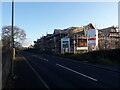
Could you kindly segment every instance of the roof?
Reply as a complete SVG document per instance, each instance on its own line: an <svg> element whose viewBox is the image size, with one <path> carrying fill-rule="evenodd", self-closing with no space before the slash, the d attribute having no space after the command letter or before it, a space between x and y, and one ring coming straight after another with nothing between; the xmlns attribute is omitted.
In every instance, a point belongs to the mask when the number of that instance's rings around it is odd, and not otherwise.
<svg viewBox="0 0 120 90"><path fill-rule="evenodd" d="M112 26L110 27L105 28L101 29L97 29L101 32L106 32L104 31L111 32L117 32L117 27Z"/></svg>
<svg viewBox="0 0 120 90"><path fill-rule="evenodd" d="M61 33L64 31L60 29L54 29L54 33L52 34L56 34Z"/></svg>

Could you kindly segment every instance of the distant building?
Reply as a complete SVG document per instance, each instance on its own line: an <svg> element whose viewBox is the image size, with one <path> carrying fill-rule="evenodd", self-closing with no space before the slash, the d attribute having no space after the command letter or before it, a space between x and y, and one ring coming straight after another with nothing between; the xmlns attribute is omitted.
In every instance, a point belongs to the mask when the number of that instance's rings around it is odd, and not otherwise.
<svg viewBox="0 0 120 90"><path fill-rule="evenodd" d="M30 45L28 48L31 49L29 48L33 48L33 45Z"/></svg>

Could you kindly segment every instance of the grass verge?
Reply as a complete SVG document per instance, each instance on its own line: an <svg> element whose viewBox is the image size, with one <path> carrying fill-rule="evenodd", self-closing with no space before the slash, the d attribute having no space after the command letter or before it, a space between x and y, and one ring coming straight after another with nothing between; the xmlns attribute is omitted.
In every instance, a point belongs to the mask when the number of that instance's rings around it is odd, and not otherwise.
<svg viewBox="0 0 120 90"><path fill-rule="evenodd" d="M70 53L62 54L58 53L44 52L40 52L39 50L33 49L29 49L31 50L25 50L30 53L44 54L48 54L62 57L69 58L74 60L83 61L88 61L92 63L96 63L107 64L116 65L120 66L120 49L115 49L105 50L101 50L90 52L79 54L68 54Z"/></svg>

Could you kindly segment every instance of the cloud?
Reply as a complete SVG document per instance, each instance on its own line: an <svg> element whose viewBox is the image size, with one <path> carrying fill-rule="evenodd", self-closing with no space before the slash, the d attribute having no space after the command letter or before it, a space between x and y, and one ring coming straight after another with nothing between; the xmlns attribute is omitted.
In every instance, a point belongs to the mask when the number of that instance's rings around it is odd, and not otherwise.
<svg viewBox="0 0 120 90"><path fill-rule="evenodd" d="M23 48L24 47L27 47L31 45L34 45L34 41L37 39L30 38L26 38L22 43Z"/></svg>

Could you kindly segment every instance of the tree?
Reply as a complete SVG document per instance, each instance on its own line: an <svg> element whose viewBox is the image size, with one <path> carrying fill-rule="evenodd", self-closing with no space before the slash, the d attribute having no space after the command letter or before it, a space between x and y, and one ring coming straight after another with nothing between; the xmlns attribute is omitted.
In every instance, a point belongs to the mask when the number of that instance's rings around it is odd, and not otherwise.
<svg viewBox="0 0 120 90"><path fill-rule="evenodd" d="M26 39L26 35L24 30L16 26L14 26L13 29L14 33L13 34L14 42L14 46L17 47L21 46L22 41ZM2 29L2 41L3 47L5 47L10 48L11 44L11 39L12 35L11 37L12 26L4 26Z"/></svg>

